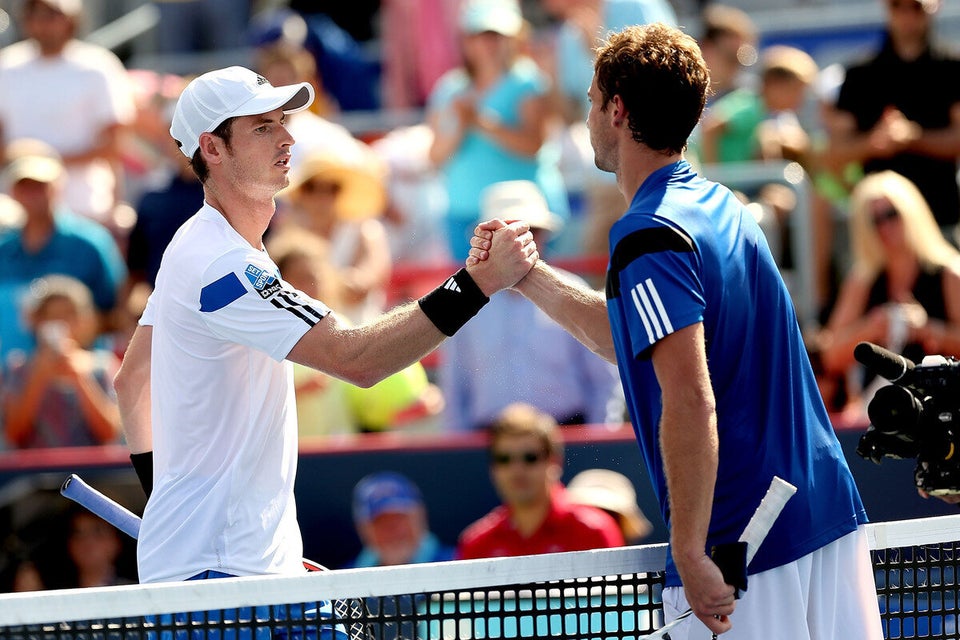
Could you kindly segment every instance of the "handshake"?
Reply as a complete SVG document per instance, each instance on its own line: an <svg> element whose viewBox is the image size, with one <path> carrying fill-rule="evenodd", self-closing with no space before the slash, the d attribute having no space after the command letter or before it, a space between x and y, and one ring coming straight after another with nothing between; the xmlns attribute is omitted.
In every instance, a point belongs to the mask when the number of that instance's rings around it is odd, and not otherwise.
<svg viewBox="0 0 960 640"><path fill-rule="evenodd" d="M523 221L505 222L499 218L480 223L475 229L470 251L466 263L467 271L485 295L489 296L498 291L512 287L525 277L539 260L539 252L528 223Z"/></svg>

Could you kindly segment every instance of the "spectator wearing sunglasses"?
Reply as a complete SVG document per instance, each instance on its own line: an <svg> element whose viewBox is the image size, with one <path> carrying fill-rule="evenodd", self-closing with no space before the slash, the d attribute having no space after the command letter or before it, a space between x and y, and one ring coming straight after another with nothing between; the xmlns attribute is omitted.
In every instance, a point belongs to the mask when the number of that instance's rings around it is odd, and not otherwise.
<svg viewBox="0 0 960 640"><path fill-rule="evenodd" d="M856 187L851 196L849 224L850 248L853 263L842 285L837 303L819 340L820 355L826 374L845 374L854 366L853 349L858 342L867 341L881 345L919 363L926 354L960 355L960 254L942 235L923 196L914 184L897 173L886 171L866 176Z"/></svg>
<svg viewBox="0 0 960 640"><path fill-rule="evenodd" d="M392 260L386 228L381 219L388 206L386 187L386 167L376 154L358 140L352 147L344 146L315 152L306 156L302 164L293 168L290 175L290 186L280 195L285 205L290 205L280 226L301 227L323 238L329 246L328 255L340 284L342 305L337 310L355 324L361 324L376 317L386 309L388 285L392 269Z"/></svg>
<svg viewBox="0 0 960 640"><path fill-rule="evenodd" d="M952 80L960 75L960 57L933 41L934 20L941 4L940 0L883 0L886 11L886 32L880 49L868 60L848 67L835 106L824 117L830 140L830 156L836 167L859 161L867 174L890 169L913 181L924 196L938 224L951 241L960 215L960 194L956 177L960 152L960 85Z"/></svg>
<svg viewBox="0 0 960 640"><path fill-rule="evenodd" d="M465 559L529 555L621 546L625 543L620 528L612 516L595 507L572 503L560 481L563 469L564 452L559 427L551 416L523 403L513 403L504 409L490 427L488 449L491 480L503 504L466 528L461 534L458 545L458 557Z"/></svg>

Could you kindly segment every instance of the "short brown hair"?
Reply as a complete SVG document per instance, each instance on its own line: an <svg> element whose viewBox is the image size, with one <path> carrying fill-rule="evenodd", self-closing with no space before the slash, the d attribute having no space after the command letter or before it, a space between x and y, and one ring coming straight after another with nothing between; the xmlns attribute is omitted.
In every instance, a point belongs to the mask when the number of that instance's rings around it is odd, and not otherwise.
<svg viewBox="0 0 960 640"><path fill-rule="evenodd" d="M604 112L613 96L620 95L628 114L630 130L635 141L666 154L681 153L686 146L688 137L701 117L710 85L709 73L695 40L679 30L660 23L632 26L611 35L598 51L595 66L597 85L602 98L600 108Z"/></svg>
<svg viewBox="0 0 960 640"><path fill-rule="evenodd" d="M542 411L531 405L519 402L515 402L504 408L489 426L489 443L488 448L491 454L498 439L504 436L523 436L532 435L539 438L548 457L562 458L564 451L563 444L557 422L551 415Z"/></svg>
<svg viewBox="0 0 960 640"><path fill-rule="evenodd" d="M190 164L201 183L205 183L209 175L209 169L202 155L199 147L191 159ZM223 139L228 150L231 149L232 124L235 118L229 118L215 128L211 133L214 135Z"/></svg>

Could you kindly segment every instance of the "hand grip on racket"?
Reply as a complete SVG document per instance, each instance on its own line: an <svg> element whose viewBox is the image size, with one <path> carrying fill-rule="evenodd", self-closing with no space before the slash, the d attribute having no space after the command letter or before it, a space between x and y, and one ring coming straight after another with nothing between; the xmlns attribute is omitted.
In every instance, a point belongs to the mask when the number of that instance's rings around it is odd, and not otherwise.
<svg viewBox="0 0 960 640"><path fill-rule="evenodd" d="M86 483L77 474L72 474L65 479L59 493L83 506L132 538L137 539L139 535L140 523L139 517Z"/></svg>
<svg viewBox="0 0 960 640"><path fill-rule="evenodd" d="M787 502L796 492L797 488L788 482L775 475L764 497L746 526L739 539L739 543L746 543L746 561L745 566L749 566L758 549L782 511ZM670 630L674 628L681 622L693 614L692 609L687 609L684 613L654 632L640 638L639 640L653 640L668 639Z"/></svg>

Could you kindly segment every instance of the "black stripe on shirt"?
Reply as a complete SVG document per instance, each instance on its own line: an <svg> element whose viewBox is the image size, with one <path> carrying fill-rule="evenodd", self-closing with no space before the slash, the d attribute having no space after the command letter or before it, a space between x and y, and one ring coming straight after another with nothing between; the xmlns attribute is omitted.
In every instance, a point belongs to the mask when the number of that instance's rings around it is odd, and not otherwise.
<svg viewBox="0 0 960 640"><path fill-rule="evenodd" d="M679 252L691 252L695 249L691 238L679 230L669 227L663 226L637 230L622 238L613 249L606 280L606 299L613 299L619 296L620 284L619 280L620 272L635 260L643 255L668 251Z"/></svg>
<svg viewBox="0 0 960 640"><path fill-rule="evenodd" d="M315 316L321 319L323 318L313 309L306 305L301 305L297 304L293 306L288 306L286 305L275 297L270 300L276 308L288 311L302 320L311 327L315 326L319 320L316 320L307 316L300 310L303 309L310 311Z"/></svg>
<svg viewBox="0 0 960 640"><path fill-rule="evenodd" d="M318 321L323 319L325 316L316 310L311 306L303 303L299 301L299 297L284 291L277 295L280 298L290 306L298 306L308 313L314 316Z"/></svg>

